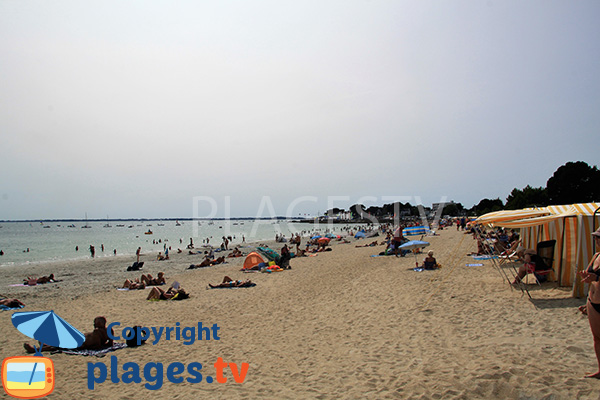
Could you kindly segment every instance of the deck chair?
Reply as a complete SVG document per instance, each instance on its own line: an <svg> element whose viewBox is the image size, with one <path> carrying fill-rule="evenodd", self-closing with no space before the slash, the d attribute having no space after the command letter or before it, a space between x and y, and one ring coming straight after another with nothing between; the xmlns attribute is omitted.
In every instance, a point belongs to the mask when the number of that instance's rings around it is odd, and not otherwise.
<svg viewBox="0 0 600 400"><path fill-rule="evenodd" d="M549 240L547 241L539 242L536 249L537 255L535 262L536 262L536 270L534 274L537 283L540 284L546 281L549 274L553 272L554 251L556 243L556 240Z"/></svg>

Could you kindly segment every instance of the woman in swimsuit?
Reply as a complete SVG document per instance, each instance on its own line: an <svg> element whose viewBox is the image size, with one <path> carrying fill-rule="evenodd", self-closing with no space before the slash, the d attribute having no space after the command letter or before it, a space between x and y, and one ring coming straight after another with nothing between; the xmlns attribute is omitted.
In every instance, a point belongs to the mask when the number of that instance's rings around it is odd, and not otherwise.
<svg viewBox="0 0 600 400"><path fill-rule="evenodd" d="M587 301L587 313L589 322L593 337L594 344L594 348L599 367L598 372L586 376L586 377L600 379L600 260L600 252L594 255L586 270L578 272L583 282L589 284L589 291ZM600 228L592 234L595 241L596 248L600 248Z"/></svg>

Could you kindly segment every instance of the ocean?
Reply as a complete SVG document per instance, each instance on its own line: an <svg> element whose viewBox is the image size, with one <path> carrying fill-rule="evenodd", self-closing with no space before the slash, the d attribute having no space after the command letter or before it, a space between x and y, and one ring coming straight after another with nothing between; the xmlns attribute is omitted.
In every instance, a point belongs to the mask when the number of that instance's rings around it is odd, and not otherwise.
<svg viewBox="0 0 600 400"><path fill-rule="evenodd" d="M242 244L243 238L247 242L257 242L275 239L276 234L283 235L288 239L293 232L305 237L317 233L342 233L350 229L355 229L360 225L354 224L333 224L295 223L283 220L230 220L175 221L171 220L162 220L72 221L12 222L0 222L0 250L4 253L0 258L0 266L9 265L18 265L54 261L83 259L90 258L90 246L95 246L95 257L111 257L116 255L135 255L136 249L141 246L143 254L162 251L166 245L171 247L170 251L185 250L191 239L196 248L207 242L215 248L221 245L223 236L234 238L229 248ZM153 234L146 234L149 230ZM90 228L81 228L86 225Z"/></svg>

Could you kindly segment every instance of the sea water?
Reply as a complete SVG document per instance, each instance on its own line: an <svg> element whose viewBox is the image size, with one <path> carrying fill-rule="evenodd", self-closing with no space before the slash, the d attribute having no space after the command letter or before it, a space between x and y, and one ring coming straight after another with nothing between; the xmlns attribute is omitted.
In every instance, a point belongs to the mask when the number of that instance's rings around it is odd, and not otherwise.
<svg viewBox="0 0 600 400"><path fill-rule="evenodd" d="M172 220L158 221L160 220L78 221L6 222L0 223L0 248L4 253L0 258L0 265L17 265L53 261L84 259L90 259L90 246L95 246L95 257L113 257L115 249L117 255L134 255L138 247L142 247L142 253L157 253L170 245L172 253L179 248L185 251L191 239L197 249L205 243L217 248L221 245L223 236L234 238L229 248L243 244L243 238L247 242L258 242L266 240L274 240L277 234L290 238L292 234L298 233L305 237L317 233L331 232L340 234L350 229L357 229L355 224L335 224L295 223L283 220L235 220L189 220L176 222ZM81 228L86 225L91 228ZM153 234L146 234L149 230Z"/></svg>

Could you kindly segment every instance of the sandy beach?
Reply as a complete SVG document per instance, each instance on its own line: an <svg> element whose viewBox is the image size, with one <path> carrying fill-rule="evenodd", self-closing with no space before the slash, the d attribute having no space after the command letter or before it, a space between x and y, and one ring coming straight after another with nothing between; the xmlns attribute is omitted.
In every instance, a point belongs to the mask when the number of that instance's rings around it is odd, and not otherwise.
<svg viewBox="0 0 600 400"><path fill-rule="evenodd" d="M171 252L171 260L156 262L156 254L142 255L145 273L165 272L168 282L179 281L192 297L183 301L145 301L149 290L117 291L125 279L139 277L141 272L125 272L134 260L129 257L107 257L81 262L2 267L1 294L21 299L27 306L20 311L54 311L82 332L91 332L94 316L105 315L109 322L121 322L116 335L126 326L169 327L190 327L219 325L219 340L198 340L187 346L180 340L160 340L157 344L119 350L100 358L61 354L46 355L56 363L56 388L49 398L66 399L129 399L160 395L164 398L333 399L598 399L600 392L600 381L581 378L597 369L588 320L576 310L585 300L571 298L571 290L550 284L529 287L533 301L506 283L490 261L476 261L466 255L476 248L473 238L452 228L427 239L443 268L433 271L414 272L415 257L371 257L384 247L355 248L372 240L352 240L350 244L332 243L333 251L291 260L292 270L268 274L239 272L244 258L229 259L227 264L187 271L188 264L199 263L202 257ZM215 363L219 357L238 366L249 363L244 383L236 383L228 367L224 372L227 382L171 383L167 378L167 366L172 363L201 363L204 377L216 377ZM142 372L141 383L111 383L110 356L117 356L120 377L124 363L137 363L142 370L148 362L164 363L163 385L156 391L149 390ZM23 342L35 343L13 328L10 310L0 312L0 358L24 355ZM207 290L207 283L219 283L225 275L238 279L250 279L258 285L250 288ZM88 390L88 363L105 363L110 377ZM25 276L54 274L61 282L29 287L9 286L20 283ZM269 246L278 251L282 245L270 242ZM468 267L468 263L480 263L484 266ZM179 375L185 378L190 376L185 370Z"/></svg>

